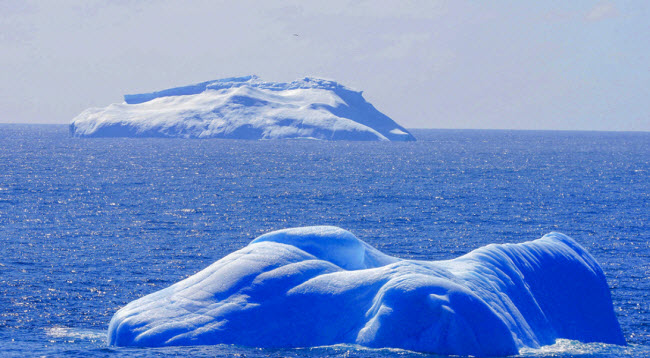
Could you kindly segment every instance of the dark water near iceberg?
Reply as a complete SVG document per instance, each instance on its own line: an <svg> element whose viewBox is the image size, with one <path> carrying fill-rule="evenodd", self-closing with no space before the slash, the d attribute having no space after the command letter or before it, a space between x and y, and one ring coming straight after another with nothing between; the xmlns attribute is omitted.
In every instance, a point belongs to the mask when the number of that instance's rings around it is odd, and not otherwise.
<svg viewBox="0 0 650 358"><path fill-rule="evenodd" d="M397 350L374 350L350 346L276 350L221 346L143 349L107 347L105 341L108 322L115 311L132 300L177 282L246 244L256 236L275 229L311 225L334 225L345 228L384 252L404 258L435 260L453 258L489 243L523 242L557 230L575 238L601 263L611 287L614 305L629 347L561 341L552 346L520 352L525 357L645 357L650 356L650 133L414 130L418 143L381 143L156 139L70 139L67 126L0 125L0 356L266 356L310 357L323 356L383 357L428 355Z"/></svg>

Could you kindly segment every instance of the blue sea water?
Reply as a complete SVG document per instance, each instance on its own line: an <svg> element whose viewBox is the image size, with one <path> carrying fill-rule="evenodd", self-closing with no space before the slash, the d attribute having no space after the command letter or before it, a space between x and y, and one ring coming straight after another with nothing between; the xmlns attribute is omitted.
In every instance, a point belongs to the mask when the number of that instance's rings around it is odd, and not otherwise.
<svg viewBox="0 0 650 358"><path fill-rule="evenodd" d="M67 126L0 125L0 356L113 356L117 357L184 356L312 357L329 356L383 357L392 356L421 357L427 354L388 349L377 350L347 345L297 349L261 349L225 345L197 347L121 348L106 346L106 328L113 313L128 302L188 277L263 233L282 228L311 225L335 225L348 230L380 250L399 257L430 260L451 259L486 244L529 241L555 230L575 238L601 263L610 284L614 306L629 346L624 347L559 340L555 345L521 352L525 357L650 357L650 133L436 130L413 130L417 143L145 139L82 139L69 137Z"/></svg>

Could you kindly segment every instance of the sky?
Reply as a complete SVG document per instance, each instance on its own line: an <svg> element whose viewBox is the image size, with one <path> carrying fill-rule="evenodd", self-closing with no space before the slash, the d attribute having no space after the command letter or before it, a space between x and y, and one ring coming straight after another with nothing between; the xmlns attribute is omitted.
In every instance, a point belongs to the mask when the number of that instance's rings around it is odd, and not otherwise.
<svg viewBox="0 0 650 358"><path fill-rule="evenodd" d="M408 128L650 131L650 1L485 1L389 0L270 1L65 0L57 1L0 0L0 123L68 123L83 110L123 101L122 94L146 92L226 77L256 74L264 80L287 82L307 76L328 78L360 91L378 109Z"/></svg>

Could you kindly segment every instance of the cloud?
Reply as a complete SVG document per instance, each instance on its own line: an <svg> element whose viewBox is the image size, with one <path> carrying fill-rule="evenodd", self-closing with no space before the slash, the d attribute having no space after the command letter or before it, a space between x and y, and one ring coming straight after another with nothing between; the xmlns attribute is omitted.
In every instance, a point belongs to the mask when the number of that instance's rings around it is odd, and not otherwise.
<svg viewBox="0 0 650 358"><path fill-rule="evenodd" d="M331 15L351 17L359 17L383 19L392 18L427 19L437 18L445 13L445 2L440 0L338 0L327 2L298 2L296 5L306 14L316 15L320 16L327 15Z"/></svg>
<svg viewBox="0 0 650 358"><path fill-rule="evenodd" d="M586 19L590 21L597 21L618 16L618 12L614 4L604 2L606 3L600 3L595 6L586 14Z"/></svg>

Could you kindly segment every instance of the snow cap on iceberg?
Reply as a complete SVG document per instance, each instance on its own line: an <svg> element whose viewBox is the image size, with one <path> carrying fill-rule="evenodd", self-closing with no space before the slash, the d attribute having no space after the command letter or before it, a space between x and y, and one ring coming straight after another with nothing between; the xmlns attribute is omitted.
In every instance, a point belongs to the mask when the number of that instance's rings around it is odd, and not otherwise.
<svg viewBox="0 0 650 358"><path fill-rule="evenodd" d="M551 233L537 240L520 244L489 245L452 260L442 261L403 260L382 253L343 229L332 227L307 227L277 231L260 236L245 247L221 259L202 271L169 287L129 303L115 314L109 325L109 344L123 346L166 346L170 345L233 344L260 347L304 347L347 343L375 347L388 347L455 355L496 356L516 354L520 348L552 344L558 337L589 342L626 344L612 306L609 289L602 271L594 259L572 239L559 233Z"/></svg>
<svg viewBox="0 0 650 358"><path fill-rule="evenodd" d="M266 82L255 76L243 76L210 81L148 93L124 95L124 104L112 104L104 108L89 108L73 119L70 125L71 135L82 137L173 137L196 138L271 139L286 139L305 138L327 140L374 140L411 141L416 140L407 130L376 109L364 99L361 92L355 91L333 81L308 77L288 83Z"/></svg>

